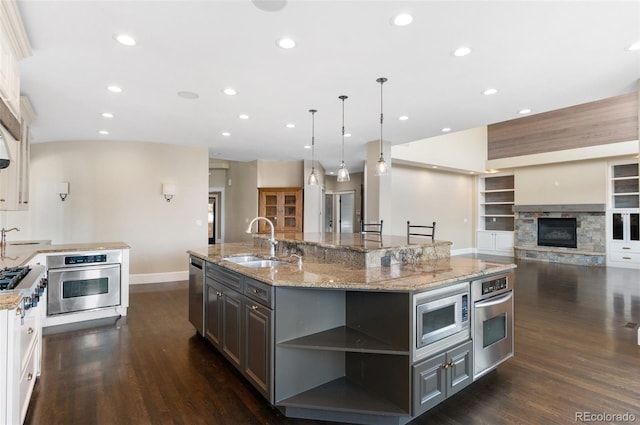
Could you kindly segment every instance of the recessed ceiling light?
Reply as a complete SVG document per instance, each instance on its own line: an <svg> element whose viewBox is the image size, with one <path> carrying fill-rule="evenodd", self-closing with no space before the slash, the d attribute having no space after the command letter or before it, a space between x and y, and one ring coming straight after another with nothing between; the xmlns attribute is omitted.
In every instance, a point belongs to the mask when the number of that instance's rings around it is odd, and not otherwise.
<svg viewBox="0 0 640 425"><path fill-rule="evenodd" d="M107 135L110 133L106 130L101 130L100 129L99 134L103 135Z"/></svg>
<svg viewBox="0 0 640 425"><path fill-rule="evenodd" d="M221 135L227 137L231 135L229 132L222 132Z"/></svg>
<svg viewBox="0 0 640 425"><path fill-rule="evenodd" d="M239 114L239 119L245 120L249 119L249 115L245 114Z"/></svg>
<svg viewBox="0 0 640 425"><path fill-rule="evenodd" d="M346 133L345 132L344 137L351 137L352 136L351 133Z"/></svg>
<svg viewBox="0 0 640 425"><path fill-rule="evenodd" d="M333 171L329 171L328 174L333 175L336 173Z"/></svg>
<svg viewBox="0 0 640 425"><path fill-rule="evenodd" d="M236 90L230 87L224 89L223 92L225 95L232 96L237 94Z"/></svg>
<svg viewBox="0 0 640 425"><path fill-rule="evenodd" d="M114 93L121 93L123 90L119 86L111 85L107 87L107 90Z"/></svg>
<svg viewBox="0 0 640 425"><path fill-rule="evenodd" d="M285 125L287 126L285 127L290 128L295 128L295 124L291 123L289 123Z"/></svg>
<svg viewBox="0 0 640 425"><path fill-rule="evenodd" d="M626 50L631 51L639 51L640 49L640 41L638 41L633 44L629 46L628 46Z"/></svg>
<svg viewBox="0 0 640 425"><path fill-rule="evenodd" d="M102 117L107 118L112 118L115 116L111 113L105 112L101 114Z"/></svg>
<svg viewBox="0 0 640 425"><path fill-rule="evenodd" d="M181 91L177 93L179 97L183 97L182 98L191 100L200 98L199 97L199 95L197 93L188 91Z"/></svg>
<svg viewBox="0 0 640 425"><path fill-rule="evenodd" d="M445 127L440 130L443 132L450 132L451 130L451 128L447 127Z"/></svg>
<svg viewBox="0 0 640 425"><path fill-rule="evenodd" d="M470 172L468 173L472 175L476 173L474 171L470 171Z"/></svg>
<svg viewBox="0 0 640 425"><path fill-rule="evenodd" d="M311 149L311 146L310 145L306 145L305 144L304 149Z"/></svg>
<svg viewBox="0 0 640 425"><path fill-rule="evenodd" d="M296 44L294 40L290 38L285 37L278 40L277 41L277 45L282 48L285 49L289 49L293 48L297 45Z"/></svg>
<svg viewBox="0 0 640 425"><path fill-rule="evenodd" d="M454 50L452 54L457 57L463 57L471 53L471 49L469 47L463 46L464 47L460 47Z"/></svg>
<svg viewBox="0 0 640 425"><path fill-rule="evenodd" d="M484 96L485 95L493 95L497 93L498 91L497 89L493 88L489 88L483 91Z"/></svg>
<svg viewBox="0 0 640 425"><path fill-rule="evenodd" d="M276 12L282 10L287 4L287 0L252 0L252 3L259 9L268 12Z"/></svg>
<svg viewBox="0 0 640 425"><path fill-rule="evenodd" d="M437 165L433 165L432 167L433 169L437 169L439 167Z"/></svg>
<svg viewBox="0 0 640 425"><path fill-rule="evenodd" d="M401 13L397 15L392 19L392 21L393 25L398 26L406 26L410 24L413 20L413 16L407 13Z"/></svg>
<svg viewBox="0 0 640 425"><path fill-rule="evenodd" d="M126 46L132 46L136 45L136 40L132 37L126 34L116 34L115 36L114 34L114 39L119 43Z"/></svg>
<svg viewBox="0 0 640 425"><path fill-rule="evenodd" d="M409 119L409 117L405 115L404 116L400 116L399 115L398 120L403 121L405 121Z"/></svg>
<svg viewBox="0 0 640 425"><path fill-rule="evenodd" d="M525 108L520 110L519 109L519 114L527 114L531 112L531 109Z"/></svg>

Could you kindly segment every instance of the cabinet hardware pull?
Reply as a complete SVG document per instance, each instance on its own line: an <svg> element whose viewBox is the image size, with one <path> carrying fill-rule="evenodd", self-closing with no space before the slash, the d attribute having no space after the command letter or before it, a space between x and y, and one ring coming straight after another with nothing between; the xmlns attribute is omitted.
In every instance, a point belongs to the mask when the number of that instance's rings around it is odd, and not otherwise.
<svg viewBox="0 0 640 425"><path fill-rule="evenodd" d="M16 315L21 315L22 313L22 312L21 308L17 308L16 311Z"/></svg>
<svg viewBox="0 0 640 425"><path fill-rule="evenodd" d="M630 257L623 256L622 258L626 260L630 260L632 258Z"/></svg>
<svg viewBox="0 0 640 425"><path fill-rule="evenodd" d="M33 378L33 374L31 373L29 373L27 377L27 381L31 381Z"/></svg>
<svg viewBox="0 0 640 425"><path fill-rule="evenodd" d="M29 327L27 332L29 333L27 334L33 334L34 330L33 328Z"/></svg>
<svg viewBox="0 0 640 425"><path fill-rule="evenodd" d="M216 293L218 297L221 297L223 294L223 292L219 291Z"/></svg>
<svg viewBox="0 0 640 425"><path fill-rule="evenodd" d="M629 250L632 248L628 247L622 247L623 250Z"/></svg>
<svg viewBox="0 0 640 425"><path fill-rule="evenodd" d="M253 289L254 294L258 294L261 292L257 289Z"/></svg>
<svg viewBox="0 0 640 425"><path fill-rule="evenodd" d="M257 305L253 305L252 304L251 309L256 310L259 308Z"/></svg>
<svg viewBox="0 0 640 425"><path fill-rule="evenodd" d="M445 370L449 368L449 364L447 363L446 363L442 366Z"/></svg>

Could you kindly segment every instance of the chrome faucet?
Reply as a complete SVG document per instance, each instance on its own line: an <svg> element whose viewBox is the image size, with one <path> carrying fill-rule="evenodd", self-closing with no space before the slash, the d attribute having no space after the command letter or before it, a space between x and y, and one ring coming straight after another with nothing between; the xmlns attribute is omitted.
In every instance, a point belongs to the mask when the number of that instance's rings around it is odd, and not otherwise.
<svg viewBox="0 0 640 425"><path fill-rule="evenodd" d="M273 223L267 218L258 216L252 220L249 224L247 228L246 233L252 233L252 230L251 230L253 223L259 220L263 220L267 222L270 226L270 240L269 238L270 246L270 254L269 254L271 258L275 257L275 247L278 243L275 239L275 231Z"/></svg>
<svg viewBox="0 0 640 425"><path fill-rule="evenodd" d="M0 231L0 247L1 253L3 256L5 251L6 245L6 233L10 232L11 231L19 231L21 230L15 227L13 228L8 229L2 228Z"/></svg>

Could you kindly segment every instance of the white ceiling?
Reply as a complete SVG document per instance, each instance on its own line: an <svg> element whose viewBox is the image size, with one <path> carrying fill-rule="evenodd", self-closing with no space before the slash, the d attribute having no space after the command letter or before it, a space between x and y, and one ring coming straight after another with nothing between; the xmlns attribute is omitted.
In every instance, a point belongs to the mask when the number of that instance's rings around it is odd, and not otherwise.
<svg viewBox="0 0 640 425"><path fill-rule="evenodd" d="M345 105L345 128L353 136L346 139L345 160L352 171L362 168L366 142L379 140L380 88L377 77L390 79L384 86L384 139L398 144L439 135L443 126L458 131L519 117L518 110L528 108L537 113L636 91L640 70L640 52L625 49L640 39L640 1L351 1L255 0L263 6L284 4L280 11L264 11L250 0L204 1L87 1L18 0L34 55L21 62L22 93L28 95L38 116L33 128L34 142L98 139L157 142L207 146L212 157L243 161L258 159L286 160L311 158L311 152L303 148L311 142L311 108L316 108L316 157L330 172L340 163L341 95L350 96ZM393 15L408 10L415 19L408 27L390 25ZM115 42L112 35L123 32L134 36L139 44L127 48ZM298 46L287 51L275 45L282 35L294 38ZM471 55L455 58L451 51L460 46L472 47ZM188 101L176 95L180 91L198 92L200 98ZM119 95L105 90L111 83L124 89ZM491 86L500 91L491 97L481 93ZM239 92L233 97L221 93L228 86ZM113 119L101 118L102 111L115 114ZM237 118L242 112L251 116L247 121ZM399 115L408 115L408 121L398 121ZM295 123L295 129L285 128L286 123ZM104 128L110 135L98 135Z"/></svg>

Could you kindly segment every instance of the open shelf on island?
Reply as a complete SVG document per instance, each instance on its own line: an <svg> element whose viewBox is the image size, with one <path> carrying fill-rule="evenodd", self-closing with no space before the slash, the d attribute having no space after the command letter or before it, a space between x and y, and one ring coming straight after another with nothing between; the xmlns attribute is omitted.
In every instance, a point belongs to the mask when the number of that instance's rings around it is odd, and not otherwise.
<svg viewBox="0 0 640 425"><path fill-rule="evenodd" d="M288 407L311 409L318 409L336 411L395 416L409 416L409 412L396 405L396 404L365 389L347 377L342 377L277 402L277 405Z"/></svg>
<svg viewBox="0 0 640 425"><path fill-rule="evenodd" d="M350 352L376 353L383 354L409 355L409 351L400 347L394 346L356 330L347 326L341 326L309 335L281 342L278 345L293 348Z"/></svg>

